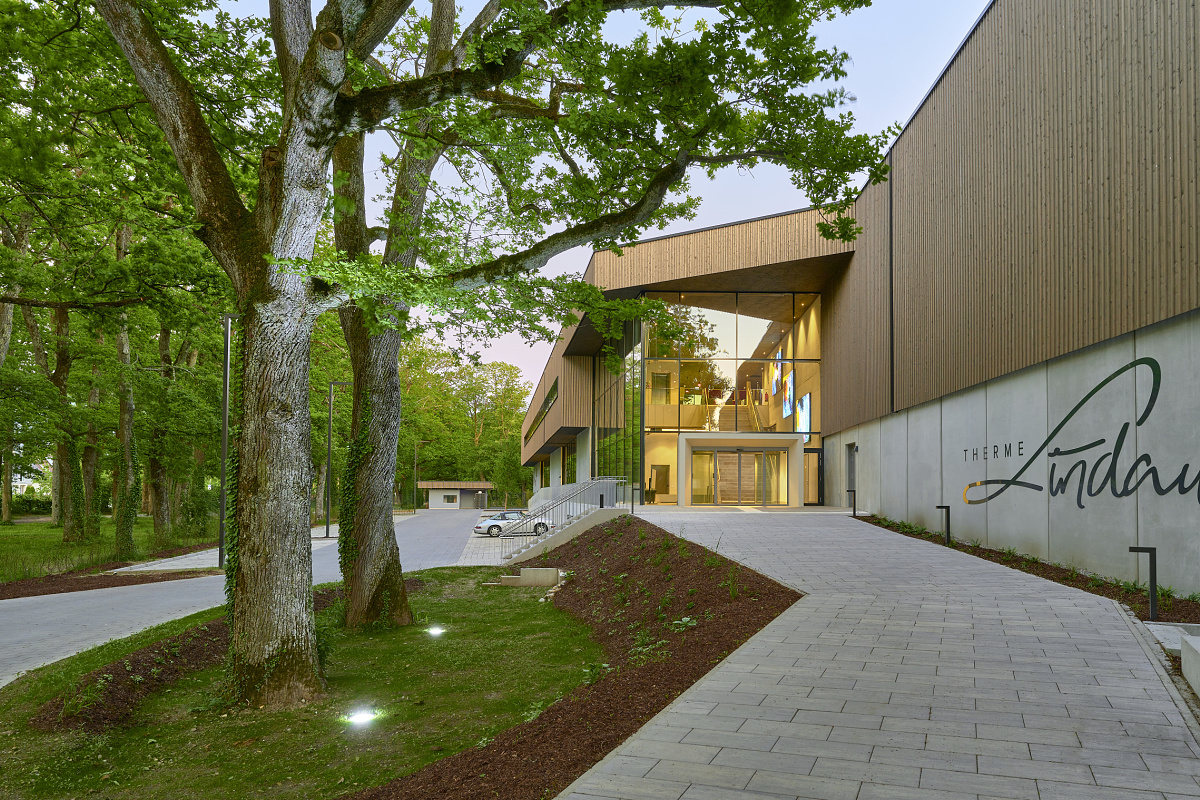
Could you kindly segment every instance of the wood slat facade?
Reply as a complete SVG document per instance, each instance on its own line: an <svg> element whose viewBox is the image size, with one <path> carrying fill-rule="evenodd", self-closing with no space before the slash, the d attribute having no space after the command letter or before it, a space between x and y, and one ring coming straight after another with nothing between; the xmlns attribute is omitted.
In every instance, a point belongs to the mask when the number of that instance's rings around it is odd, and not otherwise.
<svg viewBox="0 0 1200 800"><path fill-rule="evenodd" d="M816 233L817 212L800 211L644 242L618 255L609 251L595 253L584 276L618 296L659 289L822 292L822 432L828 434L946 395L1200 307L1200 0L997 0L990 6L892 147L890 181L864 190L853 213L865 231L853 244L830 242ZM564 375L565 349L574 329L557 346L525 418L528 425L552 381ZM576 398L552 420L558 427L590 424L590 406ZM522 455L528 459L555 434L548 414L543 442L532 441Z"/></svg>
<svg viewBox="0 0 1200 800"><path fill-rule="evenodd" d="M1198 205L1200 90L1200 17L1195 0L996 0L892 149L896 411L1157 322L1200 306L1200 209Z"/></svg>

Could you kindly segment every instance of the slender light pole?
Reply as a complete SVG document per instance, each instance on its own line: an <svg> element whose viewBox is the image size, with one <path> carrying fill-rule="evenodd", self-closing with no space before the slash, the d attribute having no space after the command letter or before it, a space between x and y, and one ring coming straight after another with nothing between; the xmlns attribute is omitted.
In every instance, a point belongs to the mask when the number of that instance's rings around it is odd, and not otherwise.
<svg viewBox="0 0 1200 800"><path fill-rule="evenodd" d="M417 492L418 494L417 481L418 451L419 444L431 443L431 440L416 440L414 443L414 485L413 493L414 497L414 516L417 512Z"/></svg>
<svg viewBox="0 0 1200 800"><path fill-rule="evenodd" d="M223 360L222 426L219 508L218 564L218 568L224 568L225 562L226 481L228 449L229 393L231 362L231 321L241 317L237 314L224 314L222 318L224 339Z"/></svg>
<svg viewBox="0 0 1200 800"><path fill-rule="evenodd" d="M353 382L338 382L330 381L328 388L328 420L327 443L326 478L325 519L325 538L330 538L331 495L332 477L332 430L333 408L333 386L352 386Z"/></svg>

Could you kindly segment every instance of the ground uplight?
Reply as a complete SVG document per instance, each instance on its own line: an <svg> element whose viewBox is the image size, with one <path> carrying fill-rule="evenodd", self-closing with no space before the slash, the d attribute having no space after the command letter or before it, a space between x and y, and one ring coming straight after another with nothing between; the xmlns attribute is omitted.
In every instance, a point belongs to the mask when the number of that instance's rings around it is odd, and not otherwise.
<svg viewBox="0 0 1200 800"><path fill-rule="evenodd" d="M432 626L427 631L430 635L435 637L439 636L444 632L444 628L437 626Z"/></svg>
<svg viewBox="0 0 1200 800"><path fill-rule="evenodd" d="M378 712L367 709L354 712L346 718L351 724L358 725L363 725L372 721L378 716Z"/></svg>

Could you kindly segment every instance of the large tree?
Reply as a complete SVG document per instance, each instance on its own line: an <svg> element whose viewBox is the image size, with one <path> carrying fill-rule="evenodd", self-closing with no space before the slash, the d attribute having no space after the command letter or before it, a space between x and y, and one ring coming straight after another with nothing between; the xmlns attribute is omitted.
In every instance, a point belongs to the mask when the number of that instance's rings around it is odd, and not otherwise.
<svg viewBox="0 0 1200 800"><path fill-rule="evenodd" d="M237 449L231 568L232 678L239 697L257 704L295 704L321 691L311 604L311 567L307 525L310 485L308 401L309 337L317 315L354 297L389 299L404 308L420 304L451 316L473 308L474 320L526 318L547 300L548 283L526 277L557 253L592 242L610 244L692 206L669 195L685 188L689 170L774 161L787 166L809 198L832 209L827 234L852 237L855 223L841 215L852 201L854 174L882 179L878 137L850 135L850 116L836 111L846 97L837 90L803 93L805 84L842 76L843 54L818 48L808 29L817 18L868 4L866 0L568 0L552 7L532 0L490 0L475 19L461 26L450 0L434 0L429 23L398 28L400 39L462 29L452 47L397 45L429 59L410 75L390 73L377 80L367 66L411 5L411 0L332 0L315 15L307 0L271 0L271 27L281 84L279 141L262 151L253 201L240 191L185 67L188 56L163 43L161 11L127 0L95 0L175 155L195 209L199 235L228 275L242 311L238 385L243 411ZM461 146L462 191L439 195L439 213L391 220L404 250L418 248L414 267L397 260L378 269L370 259L313 263L314 243L329 191L329 164L340 141L388 125L419 160ZM647 30L627 45L604 40L604 24L610 14L640 10ZM710 7L715 18L683 32L660 8ZM584 304L588 297L578 288L571 301ZM492 195L478 194L481 174Z"/></svg>

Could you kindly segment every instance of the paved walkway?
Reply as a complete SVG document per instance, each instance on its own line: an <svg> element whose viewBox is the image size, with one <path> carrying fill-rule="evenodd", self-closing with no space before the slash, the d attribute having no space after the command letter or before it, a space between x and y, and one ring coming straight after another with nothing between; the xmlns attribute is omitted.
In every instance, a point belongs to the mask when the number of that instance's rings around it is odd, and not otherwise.
<svg viewBox="0 0 1200 800"><path fill-rule="evenodd" d="M837 515L705 514L650 511L645 518L720 552L808 593L560 796L572 800L780 800L784 798L970 800L977 798L1036 798L1040 800L1133 800L1200 797L1200 750L1160 670L1143 649L1141 635L1111 601Z"/></svg>
<svg viewBox="0 0 1200 800"><path fill-rule="evenodd" d="M224 577L216 576L0 601L0 687L26 671L86 649L158 624L220 605L224 602ZM402 565L406 571L456 564L465 548L478 513L473 511L426 511L413 516L397 516L395 527ZM340 580L335 538L313 540L313 575L316 583ZM139 566L145 569L177 569L216 566L216 549Z"/></svg>

